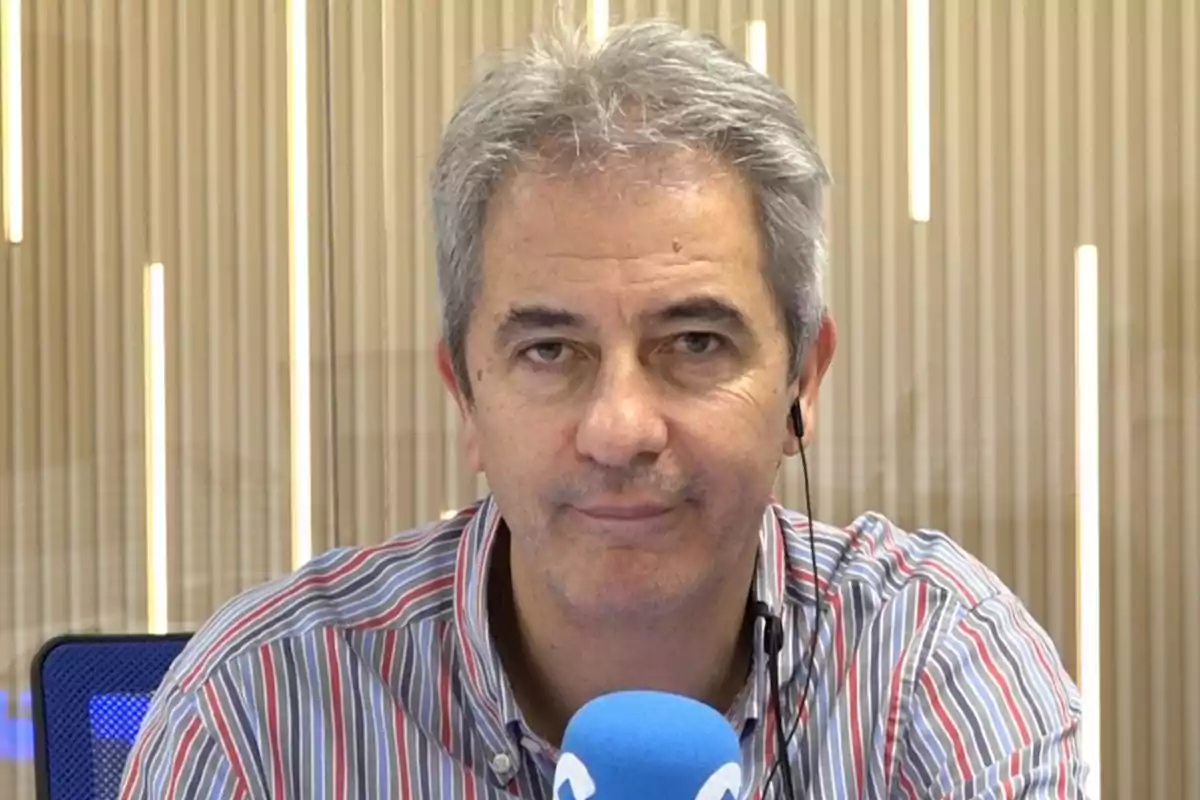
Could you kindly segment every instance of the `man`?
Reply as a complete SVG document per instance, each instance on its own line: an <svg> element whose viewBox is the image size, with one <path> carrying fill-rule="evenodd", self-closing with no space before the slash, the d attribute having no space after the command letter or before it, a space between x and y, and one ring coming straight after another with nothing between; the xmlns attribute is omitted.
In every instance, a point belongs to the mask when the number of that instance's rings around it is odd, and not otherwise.
<svg viewBox="0 0 1200 800"><path fill-rule="evenodd" d="M865 514L846 529L815 525L815 575L806 517L769 499L781 459L797 455L817 426L819 389L838 340L821 298L823 166L787 95L719 44L661 21L616 29L598 50L561 33L522 59L496 69L470 90L447 129L432 183L445 334L437 355L442 377L459 405L467 458L494 493L451 521L405 533L378 547L336 551L227 605L198 633L159 691L128 765L123 797L548 798L561 736L571 715L591 698L622 688L651 688L699 698L725 713L741 739L747 797L1079 798L1084 790L1077 741L1080 702L1047 637L995 577L941 534L905 534L880 516ZM772 663L753 607L780 622L784 645ZM774 713L767 666L777 667L782 719ZM782 737L788 766L766 784Z"/></svg>

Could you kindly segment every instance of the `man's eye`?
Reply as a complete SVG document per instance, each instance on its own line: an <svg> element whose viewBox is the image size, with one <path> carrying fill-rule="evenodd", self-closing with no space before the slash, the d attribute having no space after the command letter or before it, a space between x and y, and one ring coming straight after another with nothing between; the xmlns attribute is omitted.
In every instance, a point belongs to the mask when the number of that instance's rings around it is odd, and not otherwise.
<svg viewBox="0 0 1200 800"><path fill-rule="evenodd" d="M522 356L536 365L545 366L555 365L564 361L568 355L567 346L562 342L554 341L536 343L524 348L521 352Z"/></svg>
<svg viewBox="0 0 1200 800"><path fill-rule="evenodd" d="M689 332L680 335L673 340L671 347L678 353L686 355L708 355L717 352L724 344L723 338L717 334L706 332Z"/></svg>

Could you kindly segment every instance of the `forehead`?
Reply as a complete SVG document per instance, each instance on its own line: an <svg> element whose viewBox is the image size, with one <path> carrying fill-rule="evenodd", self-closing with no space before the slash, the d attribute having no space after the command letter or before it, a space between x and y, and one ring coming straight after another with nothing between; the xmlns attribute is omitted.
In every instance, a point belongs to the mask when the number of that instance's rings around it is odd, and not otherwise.
<svg viewBox="0 0 1200 800"><path fill-rule="evenodd" d="M762 273L763 255L752 192L738 173L707 156L684 155L631 162L613 161L583 175L535 168L512 174L489 203L483 246L483 295L480 305L499 315L513 303L544 303L602 315L609 309L634 314L645 304L669 302L669 295L717 294L739 307L749 317L764 315L772 300Z"/></svg>

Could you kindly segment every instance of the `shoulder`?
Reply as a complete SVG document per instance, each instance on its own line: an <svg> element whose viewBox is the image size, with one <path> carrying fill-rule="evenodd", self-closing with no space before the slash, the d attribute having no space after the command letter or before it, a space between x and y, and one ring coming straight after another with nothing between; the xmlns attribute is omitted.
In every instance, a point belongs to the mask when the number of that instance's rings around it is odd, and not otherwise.
<svg viewBox="0 0 1200 800"><path fill-rule="evenodd" d="M966 612L993 598L1011 596L1011 592L995 574L944 532L930 529L904 530L880 514L868 511L843 528L817 522L813 527L822 593L828 595L852 590L884 602L919 588L936 600ZM803 514L779 507L778 516L787 547L787 560L793 578L811 576L807 521Z"/></svg>
<svg viewBox="0 0 1200 800"><path fill-rule="evenodd" d="M301 643L315 635L336 632L350 634L389 630L403 632L426 621L450 617L452 612L456 562L459 546L477 511L478 506L466 509L453 519L409 530L375 546L339 548L318 556L291 574L246 591L224 604L197 632L171 670L168 680L179 691L188 692L241 655L284 642Z"/></svg>

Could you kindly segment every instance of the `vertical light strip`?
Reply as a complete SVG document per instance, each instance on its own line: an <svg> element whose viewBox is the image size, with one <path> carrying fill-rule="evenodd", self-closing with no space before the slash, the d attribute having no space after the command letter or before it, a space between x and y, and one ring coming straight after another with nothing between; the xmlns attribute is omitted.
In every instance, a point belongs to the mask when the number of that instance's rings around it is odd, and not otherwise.
<svg viewBox="0 0 1200 800"><path fill-rule="evenodd" d="M1082 754L1091 771L1087 794L1093 800L1100 799L1101 712L1100 585L1100 419L1098 273L1098 251L1092 244L1077 247L1075 254L1076 291L1076 339L1075 376L1077 536L1079 680L1083 701Z"/></svg>
<svg viewBox="0 0 1200 800"><path fill-rule="evenodd" d="M766 21L759 19L746 21L746 57L751 66L765 75L768 71L767 44L767 32Z"/></svg>
<svg viewBox="0 0 1200 800"><path fill-rule="evenodd" d="M2 4L0 58L0 73L3 87L2 104L2 139L4 179L3 194L5 237L10 243L20 243L23 239L23 126L21 0L0 0Z"/></svg>
<svg viewBox="0 0 1200 800"><path fill-rule="evenodd" d="M309 186L307 46L307 0L288 0L287 37L289 288L290 412L292 564L294 568L302 567L312 556L312 522L310 332L309 267Z"/></svg>
<svg viewBox="0 0 1200 800"><path fill-rule="evenodd" d="M166 354L164 269L162 263L152 263L146 267L144 277L144 395L146 470L147 622L149 633L162 634L168 630L167 495L166 397Z"/></svg>
<svg viewBox="0 0 1200 800"><path fill-rule="evenodd" d="M589 35L592 42L599 45L607 36L609 24L609 0L588 0L588 11Z"/></svg>
<svg viewBox="0 0 1200 800"><path fill-rule="evenodd" d="M907 0L907 94L909 213L914 221L929 221L931 214L931 112L929 0Z"/></svg>

